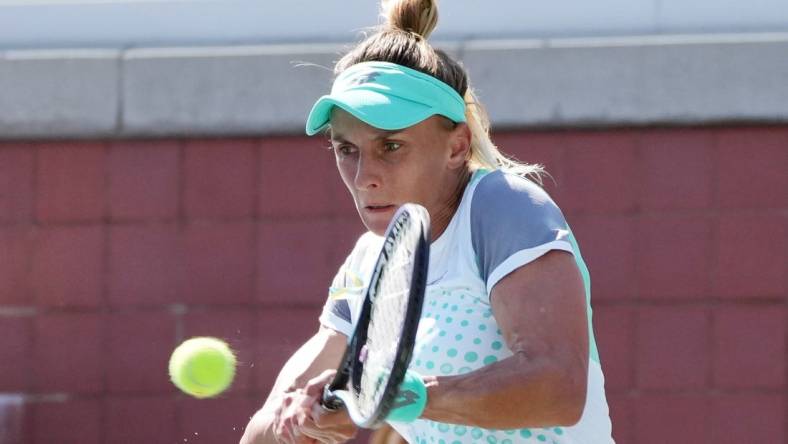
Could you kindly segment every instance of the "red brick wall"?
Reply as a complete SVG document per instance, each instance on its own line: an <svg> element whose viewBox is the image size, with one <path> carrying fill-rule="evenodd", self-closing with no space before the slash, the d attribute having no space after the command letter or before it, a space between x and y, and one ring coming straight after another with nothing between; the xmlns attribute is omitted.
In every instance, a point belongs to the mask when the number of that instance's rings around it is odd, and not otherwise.
<svg viewBox="0 0 788 444"><path fill-rule="evenodd" d="M16 143L0 143L0 406L0 443L114 443L235 442L255 407L261 404L282 362L314 329L327 283L362 228L320 138L267 138L263 139ZM594 318L618 443L786 442L788 303L785 272L788 248L788 127L645 129L500 133L495 141L523 160L544 163L555 179L545 185L565 211L592 271ZM170 351L182 340L195 334L226 337L239 353L240 369L234 388L219 399L198 401L179 395L167 380L166 365Z"/></svg>

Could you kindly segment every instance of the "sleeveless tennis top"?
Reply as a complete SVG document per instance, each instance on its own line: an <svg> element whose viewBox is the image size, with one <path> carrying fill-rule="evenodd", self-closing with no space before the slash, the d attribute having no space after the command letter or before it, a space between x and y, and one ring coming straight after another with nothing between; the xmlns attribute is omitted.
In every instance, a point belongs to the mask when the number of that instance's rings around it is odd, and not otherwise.
<svg viewBox="0 0 788 444"><path fill-rule="evenodd" d="M457 210L443 234L431 244L430 262L424 306L417 333L417 340L410 368L423 375L454 375L467 373L512 355L498 327L490 305L490 292L497 282L511 272L551 250L562 250L572 253L583 276L586 294L590 349L586 403L580 422L570 427L529 428L510 430L492 430L420 419L408 424L391 422L392 426L411 444L455 444L476 443L499 444L536 443L612 443L611 424L604 389L604 379L591 325L590 278L576 241L560 210L543 189L527 179L500 171L477 170L469 181ZM367 280L382 245L382 237L367 232L361 237L334 279L319 322L325 326L351 336Z"/></svg>

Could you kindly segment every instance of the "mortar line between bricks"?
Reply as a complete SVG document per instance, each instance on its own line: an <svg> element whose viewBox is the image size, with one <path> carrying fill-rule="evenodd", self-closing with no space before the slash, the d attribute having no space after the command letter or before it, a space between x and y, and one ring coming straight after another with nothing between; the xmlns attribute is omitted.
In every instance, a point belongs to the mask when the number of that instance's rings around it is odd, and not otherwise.
<svg viewBox="0 0 788 444"><path fill-rule="evenodd" d="M640 389L640 379L638 347L641 334L643 301L641 300L640 293L641 279L640 275L642 250L640 242L634 241L632 248L632 254L634 259L633 268L634 279L635 285L633 286L631 298L634 309L632 317L633 327L632 325L633 333L629 341L629 346L633 354L629 357L630 371L630 377L632 382L632 386L636 391ZM641 233L642 229L642 216L639 211L632 215L632 223L634 226L634 233L635 239L642 239ZM639 421L638 416L639 409L633 409L630 419L630 424L628 424L631 430L635 430ZM641 183L643 174L638 174L638 190L642 187ZM635 138L636 149L638 149L640 142L639 138ZM633 403L639 399L639 394L635 394ZM638 168L642 166L638 161Z"/></svg>
<svg viewBox="0 0 788 444"><path fill-rule="evenodd" d="M252 256L252 281L251 286L253 303L256 308L252 310L254 314L251 331L252 344L249 344L253 354L257 350L256 346L260 337L259 318L261 313L259 300L260 284L260 237L259 230L261 209L262 167L262 140L259 138L255 145L254 158L254 173L253 180L255 188L253 194L254 201L253 212L253 217L254 221L251 234L253 247ZM249 379L250 391L253 397L256 393L258 382L257 371L251 371ZM250 411L250 415L255 413Z"/></svg>
<svg viewBox="0 0 788 444"><path fill-rule="evenodd" d="M639 376L639 360L638 349L641 326L642 309L643 305L641 298L641 270L642 252L641 243L637 239L644 239L640 232L644 229L642 223L643 219L642 210L639 205L634 205L634 209L631 215L635 240L632 244L632 253L634 260L632 272L634 276L633 294L631 296L635 309L632 315L632 324L633 333L629 339L629 346L632 352L628 362L630 369L629 375L633 387L637 389L640 387ZM643 156L639 155L642 150L642 137L638 132L634 137L633 144L636 178L637 176L635 203L640 197L644 186L643 181ZM629 425L633 430L638 423L638 409L633 409Z"/></svg>
<svg viewBox="0 0 788 444"><path fill-rule="evenodd" d="M184 310L180 307L187 307L188 313L217 312L240 310L246 311L258 309L266 310L275 309L289 309L320 310L322 306L321 302L309 303L292 303L261 302L257 303L233 304L195 304L186 306L183 302L163 305L139 305L107 307L101 308L101 313L107 315L117 314L152 313L177 313ZM35 317L39 315L68 314L94 314L100 309L96 307L80 306L51 307L39 308L29 306L19 307L10 306L8 307L0 306L0 318L14 318Z"/></svg>
<svg viewBox="0 0 788 444"><path fill-rule="evenodd" d="M629 301L625 300L615 301L599 301L594 303L594 308L630 308L634 309L658 307L667 308L684 308L699 309L706 308L709 303L714 302L718 308L767 308L777 306L784 307L786 302L782 299L737 300L717 299L704 299L689 301ZM319 302L310 303L265 301L258 302L233 304L188 304L188 313L236 311L234 310L261 310L280 309L319 310L323 305ZM0 306L0 318L34 317L38 315L67 314L89 314L97 312L97 307L83 306L49 307L37 308L33 306ZM100 312L108 315L117 314L146 313L172 313L185 304L179 303L162 305L136 305L105 307Z"/></svg>
<svg viewBox="0 0 788 444"><path fill-rule="evenodd" d="M25 394L24 401L25 409L24 407L25 416L30 417L32 425L36 423L37 410L34 408L26 408L31 404L30 402L29 395L37 391L37 380L35 369L36 364L35 359L36 354L35 352L38 348L38 344L39 340L38 335L38 330L36 327L36 322L38 315L34 315L28 321L28 325L30 337L31 351L32 355L30 358L28 370L26 377L27 389L31 391ZM34 433L30 432L34 441Z"/></svg>
<svg viewBox="0 0 788 444"><path fill-rule="evenodd" d="M38 203L40 196L40 191L38 178L40 173L41 149L37 143L31 143L30 148L32 151L33 160L31 176L32 198L33 199L30 218L30 235L28 238L30 249L25 272L26 270L28 276L33 276L33 253L38 235L39 220ZM31 354L36 350L38 340L35 325L35 320L37 316L38 296L36 290L32 285L28 285L26 289L28 296L32 301L34 311L27 323L28 332L30 340ZM34 354L29 359L27 371L25 377L25 387L29 390L33 390L34 380L33 366L35 365ZM28 407L29 403L25 395L22 408L23 410L23 415L31 417L31 423L35 424L35 410ZM29 439L34 439L31 431L27 433Z"/></svg>
<svg viewBox="0 0 788 444"><path fill-rule="evenodd" d="M634 301L625 299L615 300L606 300L592 301L593 308L609 308L635 306L636 307L656 307L699 308L705 308L714 303L714 308L720 307L731 308L741 307L760 308L781 305L785 302L785 298L777 296L772 297L744 298L705 298L683 299L678 298L672 299L654 299L652 298Z"/></svg>
<svg viewBox="0 0 788 444"><path fill-rule="evenodd" d="M705 347L708 352L708 356L706 364L705 375L705 386L710 390L714 390L716 385L714 374L715 374L717 351L717 343L715 339L716 325L716 312L719 305L713 301L708 304L705 310L705 315L708 325L705 339L706 343Z"/></svg>
<svg viewBox="0 0 788 444"><path fill-rule="evenodd" d="M706 208L644 209L635 209L624 211L587 210L567 209L567 213L570 213L573 217L616 217L639 216L652 218L661 216L666 217L678 217L728 215L743 215L747 216L756 215L760 215L766 213L783 213L788 208L780 206L734 207L718 208L713 205Z"/></svg>
<svg viewBox="0 0 788 444"><path fill-rule="evenodd" d="M783 407L787 413L788 411L788 277L788 257L783 257L783 292L785 293L783 296L783 324L787 326L783 334L784 338L783 349L783 387L782 391L783 395ZM783 211L783 223L788 225L788 211ZM788 433L788 425L787 427L788 421L782 423L783 433L784 434ZM785 141L788 142L788 135L786 135Z"/></svg>
<svg viewBox="0 0 788 444"><path fill-rule="evenodd" d="M173 349L185 339L185 315L190 311L188 306L185 304L173 304L168 306L166 312L173 317L174 327L174 345L170 348ZM174 407L175 427L179 434L183 432L183 413L184 403L180 400L183 398L176 393L171 396L175 397L174 401L175 409Z"/></svg>
<svg viewBox="0 0 788 444"><path fill-rule="evenodd" d="M306 219L311 220L318 218L325 222L339 222L351 220L355 221L357 216L352 214L343 215L327 213L323 214L305 214L263 215L238 217L234 216L222 217L198 217L188 218L177 216L173 218L153 218L145 219L123 218L111 220L113 226L123 227L134 226L155 226L181 224L188 225L207 223L233 223L302 222ZM638 219L644 217L652 218L661 216L674 217L705 216L713 220L715 217L732 215L737 216L757 216L771 213L781 215L788 211L788 208L776 207L762 208L734 208L723 210L704 209L681 211L646 211L618 213L614 212L585 212L579 211L571 213L573 218L584 217L617 217ZM63 220L65 221L47 222L36 221L32 224L24 221L6 221L0 222L0 227L11 228L31 226L44 227L54 226L63 227L94 226L103 222L99 220Z"/></svg>
<svg viewBox="0 0 788 444"><path fill-rule="evenodd" d="M106 396L102 393L97 392L91 393L44 392L30 392L0 392L0 396L14 395L23 397L25 403L31 404L50 403L62 403L72 401L98 401ZM136 391L118 391L112 393L112 398L130 400L142 399L155 400L172 396L172 397L188 401L190 398L186 395L173 391L146 391L142 390ZM232 399L245 398L247 395L243 392L238 392L228 395L221 395L216 399Z"/></svg>
<svg viewBox="0 0 788 444"><path fill-rule="evenodd" d="M176 207L176 228L179 238L182 234L182 228L186 223L185 195L186 181L185 163L186 149L186 144L185 140L181 138L176 139L177 152L176 169L177 179L176 183L177 188L176 193L177 198ZM177 395L172 396L176 396L174 413L175 417L175 427L179 434L183 426L182 415L182 403ZM182 329L179 333L180 322L182 321L182 315L177 314L182 310L174 310L176 343L179 338L177 336L182 334Z"/></svg>
<svg viewBox="0 0 788 444"><path fill-rule="evenodd" d="M34 229L40 225L38 214L38 204L40 191L38 181L38 177L40 169L39 162L40 164L40 149L38 144L32 143L29 148L33 151L33 162L31 175L32 205L30 219L30 224ZM32 260L31 262L31 268L32 266Z"/></svg>
<svg viewBox="0 0 788 444"><path fill-rule="evenodd" d="M175 393L170 396L174 398L174 402L175 408L174 407L175 427L177 433L182 435L184 430L183 427L184 426L183 419L183 410L184 406L183 397L177 393Z"/></svg>
<svg viewBox="0 0 788 444"><path fill-rule="evenodd" d="M184 225L186 216L185 213L185 204L184 200L185 188L185 149L186 151L185 142L183 139L176 139L177 145L176 175L178 175L177 180L177 189L176 193L177 197L177 203L175 223L179 225Z"/></svg>
<svg viewBox="0 0 788 444"><path fill-rule="evenodd" d="M760 386L752 387L730 388L720 389L692 388L650 388L640 389L611 391L612 394L621 395L632 397L653 396L661 396L665 395L674 396L702 396L706 397L723 396L757 395L768 396L784 396L784 392L785 388L776 386L772 387Z"/></svg>
<svg viewBox="0 0 788 444"><path fill-rule="evenodd" d="M783 396L783 403L785 412L788 412L788 329L788 274L784 273L782 274L783 284L783 290L785 294L783 299L784 317L783 323L786 327L784 333L783 359L784 371L783 388L782 392ZM788 211L783 211L783 224L787 227L784 229L788 230ZM782 426L784 434L788 434L786 423L784 422ZM788 135L786 135L785 141L788 142ZM788 235L788 232L783 234Z"/></svg>
<svg viewBox="0 0 788 444"><path fill-rule="evenodd" d="M263 140L259 138L255 140L253 158L254 165L253 174L253 179L254 189L252 194L253 202L252 220L256 222L259 221L262 210L261 206L262 182L262 166L261 164L262 160Z"/></svg>
<svg viewBox="0 0 788 444"><path fill-rule="evenodd" d="M709 232L707 233L709 265L706 278L706 291L711 295L715 290L715 280L719 266L719 244L720 204L720 179L719 174L720 168L718 150L718 144L719 132L715 131L709 139L710 151L714 157L710 163L711 201L712 210L709 215ZM714 377L717 353L715 336L716 326L716 313L720 308L728 305L712 299L709 303L709 310L707 314L709 331L707 336L709 355L706 372L707 385L711 391L716 389L716 382Z"/></svg>
<svg viewBox="0 0 788 444"><path fill-rule="evenodd" d="M102 251L102 261L100 285L102 308L98 310L105 315L101 317L100 324L101 337L100 342L100 355L102 386L102 394L99 400L100 409L99 416L99 442L106 442L106 427L108 420L109 403L107 398L109 383L109 378L107 370L107 363L110 356L109 320L107 312L110 305L109 288L109 278L112 272L110 265L110 244L111 240L110 231L111 224L110 197L109 188L112 181L110 163L115 146L111 143L106 143L105 148L104 168L103 209L104 221L102 227L102 236L103 240Z"/></svg>
<svg viewBox="0 0 788 444"><path fill-rule="evenodd" d="M557 174L552 178L555 184L557 190L560 186L560 185L555 177L564 177L568 155L566 136L566 132L561 132L557 139L557 147L559 151L557 156L558 162L558 166L556 164Z"/></svg>

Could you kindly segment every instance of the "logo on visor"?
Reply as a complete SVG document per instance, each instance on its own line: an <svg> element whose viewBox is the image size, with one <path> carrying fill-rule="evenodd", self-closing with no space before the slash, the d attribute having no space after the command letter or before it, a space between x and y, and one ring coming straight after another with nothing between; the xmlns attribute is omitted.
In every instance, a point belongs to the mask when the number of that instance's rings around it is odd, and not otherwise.
<svg viewBox="0 0 788 444"><path fill-rule="evenodd" d="M370 71L369 72L361 73L355 78L350 81L349 84L351 86L356 86L372 82L380 75L380 72Z"/></svg>

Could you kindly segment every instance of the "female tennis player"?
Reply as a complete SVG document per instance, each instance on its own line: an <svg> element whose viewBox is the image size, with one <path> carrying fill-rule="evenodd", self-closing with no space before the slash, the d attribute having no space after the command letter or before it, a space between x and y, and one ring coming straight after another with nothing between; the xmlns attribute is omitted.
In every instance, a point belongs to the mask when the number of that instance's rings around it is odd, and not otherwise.
<svg viewBox="0 0 788 444"><path fill-rule="evenodd" d="M249 422L241 443L339 443L354 437L356 428L344 410L330 412L320 407L321 390L331 379L352 334L363 289L380 246L379 240L396 209L405 202L416 202L428 210L432 223L431 251L424 307L410 367L427 389L427 399L415 420L389 423L410 444L458 444L480 442L491 444L539 443L608 443L613 442L602 373L591 327L589 276L572 233L559 208L539 186L539 167L516 162L503 156L489 138L487 117L469 85L468 77L461 65L426 41L438 21L435 0L395 0L382 3L386 24L341 59L335 67L336 78L330 94L319 98L309 115L306 132L311 135L327 131L340 173L369 232L361 237L333 281L320 321L319 331L286 362L267 401Z"/></svg>

